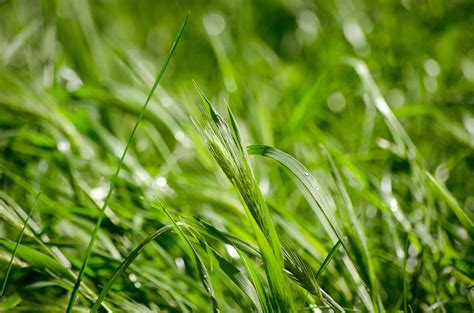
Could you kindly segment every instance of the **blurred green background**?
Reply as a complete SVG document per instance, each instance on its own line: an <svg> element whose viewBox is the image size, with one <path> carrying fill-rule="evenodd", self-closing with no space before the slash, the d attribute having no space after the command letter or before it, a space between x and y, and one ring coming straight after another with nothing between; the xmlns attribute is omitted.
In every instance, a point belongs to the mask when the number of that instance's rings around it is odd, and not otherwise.
<svg viewBox="0 0 474 313"><path fill-rule="evenodd" d="M150 204L157 197L176 215L197 224L196 216L219 229L252 244L253 236L236 194L204 146L189 118L199 98L191 80L195 80L222 113L227 103L238 120L245 144L264 143L289 153L305 165L323 183L330 194L338 193L318 144L323 144L335 159L347 185L357 215L362 222L376 266L384 308L391 312L403 308L403 280L407 278L407 299L413 311L428 310L458 312L473 311L473 229L461 224L444 194L423 179L425 171L430 172L471 220L474 214L474 1L429 1L369 1L25 1L0 1L0 238L16 241L37 192L43 191L22 245L44 253L76 272L80 265L102 200L145 98L186 14L190 11L188 24L171 63L147 111L127 158L86 274L86 284L97 292L119 263L144 237L169 221ZM202 311L211 310L204 288L200 286L190 258L175 234L168 233L150 245L109 293L110 306L120 311ZM316 270L333 245L289 176L274 163L252 158L255 174L284 241L291 243ZM64 311L72 280L23 254L17 256L1 307L8 311ZM418 151L416 158L404 151L386 119L375 107L369 89L348 61L355 58L366 64L373 80ZM341 260L342 251L317 282L343 307L365 309ZM223 311L251 309L249 300L216 272L214 283ZM205 237L204 241L239 266L222 241ZM6 269L11 254L6 248L0 251L1 268ZM294 289L302 311L309 305L302 291ZM86 311L90 304L83 296L77 309ZM45 242L52 250L47 251L38 242Z"/></svg>

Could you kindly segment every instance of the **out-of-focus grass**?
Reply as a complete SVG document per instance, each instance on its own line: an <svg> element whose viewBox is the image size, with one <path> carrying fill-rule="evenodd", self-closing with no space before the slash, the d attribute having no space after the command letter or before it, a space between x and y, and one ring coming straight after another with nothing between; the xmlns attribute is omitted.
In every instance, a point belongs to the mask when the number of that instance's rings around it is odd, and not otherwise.
<svg viewBox="0 0 474 313"><path fill-rule="evenodd" d="M473 4L468 1L335 1L318 2L176 1L2 1L0 5L0 265L6 275L14 248L37 193L42 192L16 252L0 308L4 311L65 311L110 183L143 104L188 9L191 13L185 33L132 141L103 220L74 309L87 312L106 288L99 310L140 312L153 311L253 311L300 310L421 311L471 312L474 308L473 281L474 157L474 59ZM205 123L195 127L189 118L198 119L199 95L192 84L193 78L218 112L232 111L229 124L220 118L213 131L223 136L219 155L203 134ZM156 203L156 199L168 210L170 219ZM261 154L279 162L258 157L251 154Z"/></svg>

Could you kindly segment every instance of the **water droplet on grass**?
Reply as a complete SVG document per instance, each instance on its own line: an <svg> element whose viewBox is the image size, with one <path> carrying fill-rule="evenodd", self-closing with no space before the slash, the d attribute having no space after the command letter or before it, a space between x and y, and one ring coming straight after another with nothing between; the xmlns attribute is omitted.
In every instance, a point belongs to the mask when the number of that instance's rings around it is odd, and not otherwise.
<svg viewBox="0 0 474 313"><path fill-rule="evenodd" d="M65 140L62 140L57 143L57 149L61 152L65 152L69 151L70 147L70 146L69 142Z"/></svg>
<svg viewBox="0 0 474 313"><path fill-rule="evenodd" d="M212 13L206 16L205 16L203 20L203 24L205 28L209 35L214 36L216 36L220 34L224 31L225 27L225 20L223 16L221 14L217 13Z"/></svg>
<svg viewBox="0 0 474 313"><path fill-rule="evenodd" d="M234 247L234 246L227 244L225 244L225 246L226 250L230 257L235 259L239 259L240 257L237 251Z"/></svg>

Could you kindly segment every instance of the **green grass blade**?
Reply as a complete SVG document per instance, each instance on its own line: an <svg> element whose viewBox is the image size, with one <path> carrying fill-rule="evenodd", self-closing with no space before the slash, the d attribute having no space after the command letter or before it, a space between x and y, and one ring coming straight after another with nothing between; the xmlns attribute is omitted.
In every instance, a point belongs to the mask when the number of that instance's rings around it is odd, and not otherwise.
<svg viewBox="0 0 474 313"><path fill-rule="evenodd" d="M396 117L378 88L366 64L361 60L353 58L347 58L346 63L353 67L359 76L373 103L385 120L388 127L401 153L404 155L407 149L409 159L417 157L417 151L416 147L401 124Z"/></svg>
<svg viewBox="0 0 474 313"><path fill-rule="evenodd" d="M342 198L342 204L339 211L342 213L342 218L344 221L345 233L350 239L351 251L357 256L354 261L359 264L358 270L365 277L365 281L370 283L369 288L372 294L374 305L378 305L380 297L378 290L377 281L371 256L368 248L367 239L363 226L356 214L351 200L341 175L333 159L327 149L322 144L321 146L322 154L325 156L329 163L334 180L335 180L338 191L338 195Z"/></svg>
<svg viewBox="0 0 474 313"><path fill-rule="evenodd" d="M259 300L262 305L262 310L265 312L271 312L271 305L270 301L269 296L266 292L264 283L260 277L257 270L255 266L245 253L239 251L239 254L242 260L246 270L252 282L256 289Z"/></svg>
<svg viewBox="0 0 474 313"><path fill-rule="evenodd" d="M211 298L212 303L214 312L219 312L218 304L216 299L215 294L210 277L204 263L191 242L186 235L181 229L167 210L160 204L159 204L162 209L166 214L170 220L173 224L179 236L186 244L191 250L195 263L197 269L202 283Z"/></svg>
<svg viewBox="0 0 474 313"><path fill-rule="evenodd" d="M24 225L21 231L15 246L12 253L11 258L9 262L5 276L0 293L0 298L3 297L6 287L8 279L13 263L15 257L23 237L29 221L34 209L35 205L36 204L38 199L41 194L41 192L39 192L36 196L31 209L24 223Z"/></svg>
<svg viewBox="0 0 474 313"><path fill-rule="evenodd" d="M150 235L137 246L122 262L116 269L110 278L104 286L93 306L90 312L97 312L102 302L113 285L115 281L123 272L127 270L132 263L144 249L148 244L167 231L174 227L171 225L167 225L162 227Z"/></svg>
<svg viewBox="0 0 474 313"><path fill-rule="evenodd" d="M280 163L290 171L297 178L297 182L302 184L303 190L311 199L315 201L320 210L315 212L319 215L323 217L319 219L328 232L332 236L335 242L339 239L344 246L344 243L341 239L341 232L336 220L333 210L328 203L326 197L322 192L316 180L303 165L291 156L277 149L263 145L252 145L247 147L249 155L259 155L268 157Z"/></svg>
<svg viewBox="0 0 474 313"><path fill-rule="evenodd" d="M238 286L241 291L249 298L257 311L258 312L263 312L263 308L261 303L257 292L255 287L246 275L240 270L231 263L229 262L216 251L211 248L214 256L217 260L220 268L225 274L234 284Z"/></svg>
<svg viewBox="0 0 474 313"><path fill-rule="evenodd" d="M408 236L406 239L404 252L403 271L403 282L402 280L403 288L403 304L404 312L408 312L408 275L407 268L409 241Z"/></svg>
<svg viewBox="0 0 474 313"><path fill-rule="evenodd" d="M283 274L284 264L283 250L268 208L254 176L247 152L242 143L235 118L229 112L230 126L218 114L210 102L195 83L196 88L201 99L201 103L198 107L200 114L200 119L196 124L201 135L211 153L221 168L237 190L244 208L255 234L265 266L269 283L273 296L274 311L286 311L294 309L293 299L289 286L287 277Z"/></svg>
<svg viewBox="0 0 474 313"><path fill-rule="evenodd" d="M320 221L328 235L335 244L339 240L344 249L349 256L342 259L351 275L354 282L362 287L364 284L351 257L349 247L341 233L341 227L337 222L335 215L335 208L330 203L326 194L320 188L316 180L303 165L290 155L275 148L263 145L252 145L247 147L249 154L264 156L272 159L278 162L289 170L296 178L295 182L303 194ZM358 288L357 291L366 306L368 310L374 310L373 303L370 296L365 288Z"/></svg>
<svg viewBox="0 0 474 313"><path fill-rule="evenodd" d="M73 279L73 276L64 265L59 262L51 257L41 252L26 246L11 242L4 239L0 239L0 246L4 247L5 249L13 252L16 248L16 255L23 260L27 262L35 269L39 271L44 272L50 271L56 274L69 279Z"/></svg>
<svg viewBox="0 0 474 313"><path fill-rule="evenodd" d="M132 131L119 161L119 163L113 176L110 183L108 192L104 200L103 206L100 209L98 218L89 243L86 252L81 268L71 294L67 309L67 312L71 312L75 302L82 277L86 268L96 239L103 219L105 215L105 210L107 207L109 202L119 174L124 162L125 157L135 134L146 110L147 106L166 70L168 66L185 28L190 13L188 13L178 33L166 59L149 93Z"/></svg>
<svg viewBox="0 0 474 313"><path fill-rule="evenodd" d="M338 240L337 242L330 251L324 260L317 272L315 276L316 276L317 279L334 257L337 252L338 249L341 244L341 241Z"/></svg>
<svg viewBox="0 0 474 313"><path fill-rule="evenodd" d="M449 191L446 187L439 183L429 172L425 172L425 173L429 180L432 184L437 192L441 195L461 223L466 229L470 233L472 233L474 229L474 223L464 211L459 204L453 195Z"/></svg>

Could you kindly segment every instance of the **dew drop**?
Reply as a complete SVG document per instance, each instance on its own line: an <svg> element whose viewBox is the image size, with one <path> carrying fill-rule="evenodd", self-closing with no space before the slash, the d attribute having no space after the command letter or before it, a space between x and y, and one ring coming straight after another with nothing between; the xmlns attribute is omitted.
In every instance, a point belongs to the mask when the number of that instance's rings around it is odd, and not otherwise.
<svg viewBox="0 0 474 313"><path fill-rule="evenodd" d="M158 187L163 188L165 188L167 185L167 179L164 177L163 177L160 176L155 179L155 183L156 183Z"/></svg>
<svg viewBox="0 0 474 313"><path fill-rule="evenodd" d="M133 282L137 282L138 280L137 276L135 274L131 273L129 275L129 279Z"/></svg>
<svg viewBox="0 0 474 313"><path fill-rule="evenodd" d="M309 173L308 172L304 172L304 174L307 178L309 175Z"/></svg>
<svg viewBox="0 0 474 313"><path fill-rule="evenodd" d="M224 31L226 25L224 16L223 16L219 13L212 13L203 18L203 24L205 28L209 35L213 36L217 36L218 35Z"/></svg>
<svg viewBox="0 0 474 313"><path fill-rule="evenodd" d="M227 244L225 244L225 249L226 247L227 252L231 258L237 259L241 258L240 257L237 251L234 247L234 246Z"/></svg>
<svg viewBox="0 0 474 313"><path fill-rule="evenodd" d="M183 258L179 257L175 259L175 263L177 267L180 272L184 272L185 268L185 263Z"/></svg>
<svg viewBox="0 0 474 313"><path fill-rule="evenodd" d="M62 140L57 143L57 149L61 152L65 152L69 151L70 147L70 143L69 142L65 140Z"/></svg>
<svg viewBox="0 0 474 313"><path fill-rule="evenodd" d="M98 186L90 191L90 194L93 199L98 200L102 200L105 198L108 191L108 190L107 186Z"/></svg>

